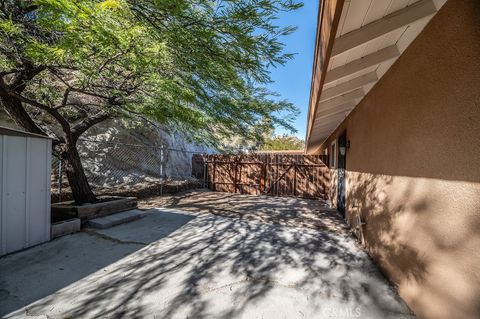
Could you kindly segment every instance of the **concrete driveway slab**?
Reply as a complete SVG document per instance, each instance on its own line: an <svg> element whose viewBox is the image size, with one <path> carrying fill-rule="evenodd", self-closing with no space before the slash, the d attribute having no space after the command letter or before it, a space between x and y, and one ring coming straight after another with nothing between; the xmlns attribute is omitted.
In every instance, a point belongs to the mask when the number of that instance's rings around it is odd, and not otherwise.
<svg viewBox="0 0 480 319"><path fill-rule="evenodd" d="M347 234L301 227L295 227L257 221L181 211L173 209L152 209L142 219L103 230L91 230L62 238L0 259L0 314L5 318L24 318L28 316L46 316L50 318L411 318L410 312L368 257Z"/></svg>

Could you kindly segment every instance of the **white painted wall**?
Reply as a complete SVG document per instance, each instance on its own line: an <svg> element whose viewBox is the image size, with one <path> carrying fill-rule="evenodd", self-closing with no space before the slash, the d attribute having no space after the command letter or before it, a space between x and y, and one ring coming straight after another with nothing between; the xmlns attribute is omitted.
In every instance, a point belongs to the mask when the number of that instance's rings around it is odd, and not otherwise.
<svg viewBox="0 0 480 319"><path fill-rule="evenodd" d="M51 163L51 139L25 135L21 136L10 135L4 131L0 136L0 256L12 252L50 240L50 185Z"/></svg>

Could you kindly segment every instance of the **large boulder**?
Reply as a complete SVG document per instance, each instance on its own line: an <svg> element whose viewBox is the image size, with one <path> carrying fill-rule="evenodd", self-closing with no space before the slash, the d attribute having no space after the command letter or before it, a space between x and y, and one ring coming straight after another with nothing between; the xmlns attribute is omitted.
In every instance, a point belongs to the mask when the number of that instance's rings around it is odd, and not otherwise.
<svg viewBox="0 0 480 319"><path fill-rule="evenodd" d="M79 143L79 148L84 168L92 186L101 187L159 181L161 177L168 179L183 180L191 178L191 171L192 154L197 153L205 153L211 151L207 147L188 142L186 137L180 133L163 127L141 126L129 127L120 120L111 120L102 123L92 128L84 135Z"/></svg>

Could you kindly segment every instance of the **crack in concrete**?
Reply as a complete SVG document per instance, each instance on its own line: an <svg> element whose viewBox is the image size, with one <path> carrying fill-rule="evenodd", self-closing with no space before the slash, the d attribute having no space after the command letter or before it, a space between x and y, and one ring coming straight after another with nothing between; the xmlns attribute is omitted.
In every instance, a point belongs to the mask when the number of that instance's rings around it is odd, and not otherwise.
<svg viewBox="0 0 480 319"><path fill-rule="evenodd" d="M146 246L149 244L147 243L135 241L127 241L121 240L117 238L109 236L105 234L97 232L95 230L87 228L88 229L83 229L82 231L89 235L90 235L106 240L116 243L121 244L132 244Z"/></svg>
<svg viewBox="0 0 480 319"><path fill-rule="evenodd" d="M224 285L216 287L202 287L201 290L208 293L213 292L227 288L230 288L231 291L234 286L235 286L243 284L249 282L268 284L272 286L273 287L282 287L296 290L297 291L302 291L303 289L294 284L287 284L282 282L278 280L276 280L264 278L247 277L247 278Z"/></svg>

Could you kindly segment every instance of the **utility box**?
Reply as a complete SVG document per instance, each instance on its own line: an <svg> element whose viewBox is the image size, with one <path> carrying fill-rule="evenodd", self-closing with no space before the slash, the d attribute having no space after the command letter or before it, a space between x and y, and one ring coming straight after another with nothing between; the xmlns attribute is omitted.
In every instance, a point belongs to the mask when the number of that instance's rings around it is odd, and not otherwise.
<svg viewBox="0 0 480 319"><path fill-rule="evenodd" d="M50 138L35 134L14 130L0 126L0 256L9 253L42 243L50 240L50 202L51 160L52 142Z"/></svg>

